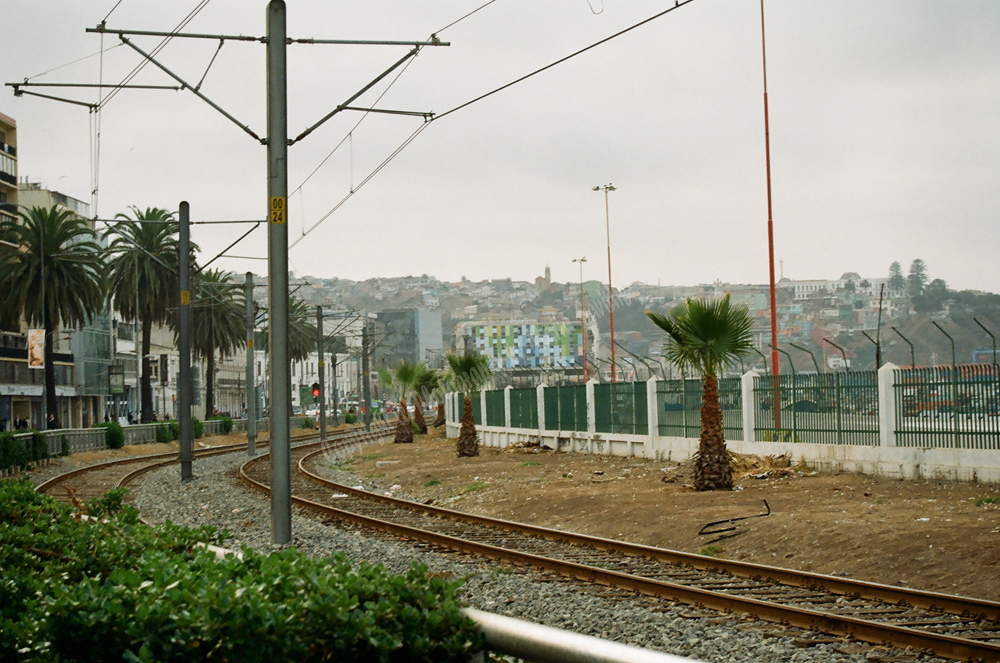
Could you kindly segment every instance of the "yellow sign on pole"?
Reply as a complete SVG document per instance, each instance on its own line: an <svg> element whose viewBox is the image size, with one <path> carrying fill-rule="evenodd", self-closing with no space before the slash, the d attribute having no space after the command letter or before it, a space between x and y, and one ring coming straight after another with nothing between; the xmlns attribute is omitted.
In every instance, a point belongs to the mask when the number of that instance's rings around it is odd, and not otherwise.
<svg viewBox="0 0 1000 663"><path fill-rule="evenodd" d="M190 305L190 293L187 289L180 292L180 301L181 305Z"/></svg>
<svg viewBox="0 0 1000 663"><path fill-rule="evenodd" d="M277 224L286 224L286 197L275 196L270 199L270 223Z"/></svg>

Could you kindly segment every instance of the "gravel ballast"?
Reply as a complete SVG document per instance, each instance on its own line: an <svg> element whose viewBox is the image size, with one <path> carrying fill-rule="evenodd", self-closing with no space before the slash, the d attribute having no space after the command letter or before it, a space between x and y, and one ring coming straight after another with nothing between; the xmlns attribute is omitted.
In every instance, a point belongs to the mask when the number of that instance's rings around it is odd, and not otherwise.
<svg viewBox="0 0 1000 663"><path fill-rule="evenodd" d="M769 636L783 627L723 613L707 613L688 606L672 604L599 587L564 581L553 575L460 555L431 552L423 545L342 524L320 522L296 507L293 511L293 545L311 556L324 556L341 551L357 562L382 563L390 572L403 573L416 561L427 566L431 572L465 578L464 599L474 608L708 662L817 662L839 661L857 663L908 655L900 650L841 644L797 645L793 638ZM270 505L268 497L241 484L236 477L236 468L247 459L245 452L194 460L195 479L181 484L178 466L171 466L147 474L132 488L133 502L149 522L160 523L167 519L186 526L210 525L228 530L232 537L226 544L233 549L246 546L263 554L277 548L270 541ZM345 474L336 477L344 482L353 478L355 486L362 481Z"/></svg>

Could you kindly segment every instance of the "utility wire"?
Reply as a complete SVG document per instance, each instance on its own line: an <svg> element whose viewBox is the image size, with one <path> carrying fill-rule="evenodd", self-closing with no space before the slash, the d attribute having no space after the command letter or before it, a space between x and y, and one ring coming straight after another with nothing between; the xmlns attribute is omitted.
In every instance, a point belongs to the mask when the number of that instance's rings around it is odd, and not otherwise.
<svg viewBox="0 0 1000 663"><path fill-rule="evenodd" d="M32 79L40 77L61 69L99 55L110 51L123 45L124 44L117 44L106 49L103 49L89 55L85 56L35 75L25 78L25 82L29 81Z"/></svg>
<svg viewBox="0 0 1000 663"><path fill-rule="evenodd" d="M101 108L108 103L122 88L121 86L126 84L133 80L150 61L154 57L169 43L173 36L166 36L151 52L150 57L143 60L105 97L98 107ZM212 0L200 0L199 4L171 31L175 33L181 30L197 16L207 5Z"/></svg>
<svg viewBox="0 0 1000 663"><path fill-rule="evenodd" d="M571 59L661 17L693 2L694 0L677 1L675 5L644 20L585 47L579 50L510 82L451 109L434 117L431 121L437 121L455 112L480 101Z"/></svg>
<svg viewBox="0 0 1000 663"><path fill-rule="evenodd" d="M289 245L289 249L293 248L335 212L418 136L430 124L532 77L612 40L695 1L693 0L675 0L675 5L635 24L589 45L493 90L455 107L426 121L415 131L380 164L329 211L293 242Z"/></svg>
<svg viewBox="0 0 1000 663"><path fill-rule="evenodd" d="M118 0L118 1L112 8L104 18L101 23L105 23L107 20L111 15L118 7L122 2L124 0Z"/></svg>
<svg viewBox="0 0 1000 663"><path fill-rule="evenodd" d="M434 34L438 34L471 16L476 13L488 6L494 3L497 0L489 0L489 1L477 8L436 31Z"/></svg>

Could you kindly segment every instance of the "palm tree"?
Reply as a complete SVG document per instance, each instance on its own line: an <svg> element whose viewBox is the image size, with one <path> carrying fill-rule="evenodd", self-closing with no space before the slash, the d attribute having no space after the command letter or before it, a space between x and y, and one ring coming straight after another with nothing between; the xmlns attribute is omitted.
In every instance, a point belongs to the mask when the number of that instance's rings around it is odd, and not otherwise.
<svg viewBox="0 0 1000 663"><path fill-rule="evenodd" d="M426 434L428 427L425 420L423 411L424 407L424 401L433 397L433 392L439 387L439 380L436 371L427 367L425 364L421 363L417 365L418 372L411 391L414 401L414 420L421 434Z"/></svg>
<svg viewBox="0 0 1000 663"><path fill-rule="evenodd" d="M147 423L153 420L153 397L149 357L153 325L173 322L179 302L178 240L179 226L172 213L158 208L147 208L143 211L132 205L132 218L125 214L115 215L124 221L109 227L104 234L105 238L114 237L108 246L109 264L109 288L115 310L126 321L133 322L138 318L142 329L141 351L142 355L140 389L140 422ZM197 245L191 245L192 255L197 249Z"/></svg>
<svg viewBox="0 0 1000 663"><path fill-rule="evenodd" d="M204 270L194 280L194 297L192 303L192 348L196 355L207 359L206 392L205 410L208 417L214 414L214 378L216 353L220 354L220 359L231 355L246 344L245 331L245 302L243 287L232 283L232 273L219 270Z"/></svg>
<svg viewBox="0 0 1000 663"><path fill-rule="evenodd" d="M44 360L46 407L43 419L57 411L53 354L54 332L57 326L79 327L89 323L104 308L106 267L101 246L95 241L95 233L70 211L53 206L49 209L38 207L19 211L19 221L6 220L0 222L0 235L6 243L0 245L0 300L5 304L0 309L0 325L15 329L22 315L29 325L45 329Z"/></svg>
<svg viewBox="0 0 1000 663"><path fill-rule="evenodd" d="M700 490L731 490L733 486L728 453L725 442L718 388L718 374L722 367L733 365L752 351L752 319L746 305L731 305L728 292L722 299L705 300L688 298L686 303L674 308L668 316L646 311L651 320L668 334L672 342L666 354L668 360L683 369L690 367L702 373L703 389L699 449L695 456L695 489Z"/></svg>
<svg viewBox="0 0 1000 663"><path fill-rule="evenodd" d="M310 311L308 305L302 300L290 294L288 310L288 330L287 334L289 361L304 361L315 348L317 329L315 325L315 311ZM269 316L264 321L262 335L262 340L265 350L268 348Z"/></svg>
<svg viewBox="0 0 1000 663"><path fill-rule="evenodd" d="M418 365L410 364L404 360L394 369L379 369L378 373L382 383L388 387L396 390L400 396L399 411L395 433L394 443L413 443L413 432L407 410L407 398L413 389L420 372L422 364Z"/></svg>
<svg viewBox="0 0 1000 663"><path fill-rule="evenodd" d="M463 410L460 433L456 446L458 457L479 456L478 441L470 393L478 391L488 382L491 376L488 358L477 353L468 351L462 355L446 355L455 384L464 394Z"/></svg>
<svg viewBox="0 0 1000 663"><path fill-rule="evenodd" d="M418 380L417 392L423 400L437 399L436 416L434 423L435 428L439 427L445 424L445 416L444 401L442 397L445 376L439 370L427 368L420 376Z"/></svg>

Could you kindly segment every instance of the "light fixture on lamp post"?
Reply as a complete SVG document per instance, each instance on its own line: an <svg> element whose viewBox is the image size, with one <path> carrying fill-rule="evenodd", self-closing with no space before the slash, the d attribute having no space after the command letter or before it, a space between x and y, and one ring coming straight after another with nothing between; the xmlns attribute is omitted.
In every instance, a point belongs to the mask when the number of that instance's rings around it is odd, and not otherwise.
<svg viewBox="0 0 1000 663"><path fill-rule="evenodd" d="M572 260L573 263L579 263L580 267L580 282L581 304L581 339L582 343L581 352L583 360L583 382L586 383L588 379L588 373L586 363L586 343L587 333L585 321L585 294L583 284L583 277L582 273L583 263L587 262L586 256L581 258Z"/></svg>
<svg viewBox="0 0 1000 663"><path fill-rule="evenodd" d="M611 360L613 366L615 362L614 316L613 303L613 293L611 277L611 262L610 239L609 210L608 193L617 189L611 183L601 186L594 186L592 190L597 191L603 190L605 194L606 212L606 225L609 279L609 305ZM612 370L612 383L616 382L615 372Z"/></svg>

